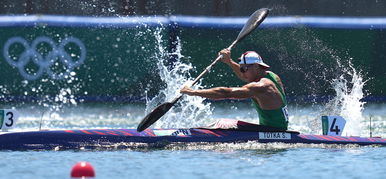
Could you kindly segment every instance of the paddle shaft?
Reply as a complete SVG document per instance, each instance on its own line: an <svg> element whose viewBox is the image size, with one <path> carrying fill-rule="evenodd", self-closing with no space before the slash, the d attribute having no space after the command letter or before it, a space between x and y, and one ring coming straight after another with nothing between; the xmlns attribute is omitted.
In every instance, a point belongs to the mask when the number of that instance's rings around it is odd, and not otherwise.
<svg viewBox="0 0 386 179"><path fill-rule="evenodd" d="M209 72L212 67L224 56L220 55L210 64L210 65L206 67L204 71L200 73L200 75L196 77L190 87L194 86L205 74ZM236 45L239 40L240 39L237 39L226 49L231 50L234 46L235 45ZM182 96L182 94L179 94L178 96L171 101L172 104L173 102L173 104L177 102Z"/></svg>

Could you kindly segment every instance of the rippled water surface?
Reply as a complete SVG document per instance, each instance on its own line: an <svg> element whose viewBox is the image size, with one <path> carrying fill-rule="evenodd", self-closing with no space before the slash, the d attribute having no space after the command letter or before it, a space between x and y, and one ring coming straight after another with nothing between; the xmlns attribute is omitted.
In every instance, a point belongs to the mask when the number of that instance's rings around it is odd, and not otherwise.
<svg viewBox="0 0 386 179"><path fill-rule="evenodd" d="M278 143L268 144L261 144L254 142L237 144L174 144L160 147L127 149L123 147L118 148L84 149L65 151L0 151L2 174L0 178L69 178L71 168L77 161L87 161L94 165L97 178L196 178L234 178L238 177L247 178L296 178L303 177L328 178L332 177L345 178L382 178L386 177L384 166L386 162L386 149L382 147L370 146L366 147L352 146L328 145L282 144ZM66 108L60 112L43 113L38 107L32 109L25 106L19 110L21 116L16 130L37 130L42 122L42 129L91 128L134 128L144 115L144 105L82 105ZM249 103L229 104L213 104L213 113L205 118L209 121L220 118L235 118L257 123L256 112L251 108ZM373 134L385 137L385 128L383 124L386 119L385 105L367 105L363 112L363 135L368 136L366 126L371 115L373 122ZM312 124L307 121L313 119L314 109L319 106L290 106L292 112L290 129L299 129L304 133L309 133ZM188 128L185 123L179 125L177 120L175 125Z"/></svg>
<svg viewBox="0 0 386 179"><path fill-rule="evenodd" d="M338 146L287 145L279 144L257 144L249 143L245 145L253 148L244 149L240 144L229 144L226 148L214 147L216 149L197 148L193 147L182 149L164 149L141 151L116 150L112 151L36 151L14 152L4 151L0 153L2 159L1 163L2 173L1 178L69 178L71 166L80 161L87 161L94 165L97 178L182 178L212 178L216 177L227 178L234 178L238 177L247 178L328 178L332 177L345 178L384 178L386 174L384 167L386 152L385 148L372 147Z"/></svg>

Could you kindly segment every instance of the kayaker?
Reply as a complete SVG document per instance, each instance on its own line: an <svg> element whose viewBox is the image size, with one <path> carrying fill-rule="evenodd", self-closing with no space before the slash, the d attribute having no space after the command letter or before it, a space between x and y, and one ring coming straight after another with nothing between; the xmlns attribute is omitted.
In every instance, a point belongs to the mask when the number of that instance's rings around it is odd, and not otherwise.
<svg viewBox="0 0 386 179"><path fill-rule="evenodd" d="M234 62L231 58L231 51L224 49L219 52L219 54L223 55L221 61L228 65L239 78L247 83L247 84L241 87L218 87L207 89L193 89L187 86L180 90L181 93L194 96L199 96L215 100L224 99L244 99L251 98L254 105L258 113L259 119L259 124L265 126L274 127L283 130L287 130L288 126L288 120L287 103L282 83L278 75L268 70L270 66L264 63L260 55L253 51L248 51L242 54L239 59L239 63Z"/></svg>

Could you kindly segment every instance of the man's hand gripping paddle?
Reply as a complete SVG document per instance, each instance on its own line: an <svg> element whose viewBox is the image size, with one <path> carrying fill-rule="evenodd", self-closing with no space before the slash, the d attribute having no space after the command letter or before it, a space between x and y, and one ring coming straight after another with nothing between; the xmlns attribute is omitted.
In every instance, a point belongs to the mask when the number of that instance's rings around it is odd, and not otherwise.
<svg viewBox="0 0 386 179"><path fill-rule="evenodd" d="M251 15L246 23L238 35L236 39L227 49L231 50L234 46L235 45L242 40L261 24L269 13L269 9L265 8L261 8L256 11ZM144 117L140 123L137 128L137 131L140 132L146 129L153 124L159 119L174 106L174 104L182 97L182 93L177 96L171 102L167 102L162 104L158 106L152 111ZM208 72L222 57L222 55L220 55L194 80L191 86L194 86L202 76Z"/></svg>

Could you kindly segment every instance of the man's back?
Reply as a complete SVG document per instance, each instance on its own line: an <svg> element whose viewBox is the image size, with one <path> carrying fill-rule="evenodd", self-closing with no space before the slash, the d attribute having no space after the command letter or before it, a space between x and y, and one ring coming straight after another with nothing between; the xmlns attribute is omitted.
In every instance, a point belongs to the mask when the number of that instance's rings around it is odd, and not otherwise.
<svg viewBox="0 0 386 179"><path fill-rule="evenodd" d="M257 100L256 101L262 109L269 110L276 109L280 108L283 104L283 102L281 94L279 90L273 81L265 77L261 79L257 82L252 82L251 85L258 85L263 89L259 90L256 90L253 99ZM277 80L282 90L283 88L280 79L277 75L271 72L270 73L274 74L275 79Z"/></svg>

